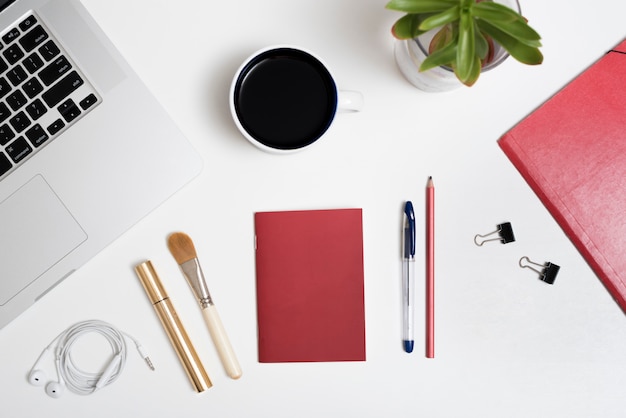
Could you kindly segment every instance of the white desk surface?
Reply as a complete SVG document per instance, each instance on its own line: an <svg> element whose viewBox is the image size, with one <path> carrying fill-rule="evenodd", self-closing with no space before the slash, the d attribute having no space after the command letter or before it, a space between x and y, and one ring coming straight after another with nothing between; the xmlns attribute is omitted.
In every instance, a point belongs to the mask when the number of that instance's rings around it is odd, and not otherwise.
<svg viewBox="0 0 626 418"><path fill-rule="evenodd" d="M545 61L541 66L528 67L510 59L495 71L483 75L475 86L444 94L426 94L409 85L395 67L390 26L399 15L384 8L387 0L243 0L239 1L159 0L84 0L84 4L205 159L204 173L0 332L0 416L13 417L211 416L216 417L420 416L425 417L623 417L626 406L626 317L497 145L498 137L623 38L626 3L622 0L522 0L522 11L543 37ZM259 364L257 358L253 215L254 211L363 207L367 362L352 363ZM366 105L361 113L339 115L322 142L304 152L287 156L265 154L247 143L234 127L226 99L233 73L247 55L265 46L283 43L296 44L316 52L329 64L341 88L362 91ZM130 345L128 362L119 380L99 393L84 397L68 392L56 400L26 382L27 373L44 347L67 326L86 319L105 320L140 339L157 367L152 373ZM432 175L437 186L436 299L436 359L425 359L423 348L423 311L417 308L416 352L404 354L401 343L400 228L402 203L409 198L422 209L427 176ZM229 380L222 368L195 301L165 244L168 233L182 229L194 239L210 288L245 373L239 381ZM194 393L131 267L148 257L155 264L214 384L208 392ZM549 260L562 266L554 287L539 281L534 273L517 265L521 255L543 262ZM492 231L501 222L512 221L517 238L516 243L474 246L473 235ZM86 341L83 351L88 367L98 365L108 352L102 341ZM423 254L423 240L418 240L418 254ZM422 224L424 213L418 210L418 225Z"/></svg>

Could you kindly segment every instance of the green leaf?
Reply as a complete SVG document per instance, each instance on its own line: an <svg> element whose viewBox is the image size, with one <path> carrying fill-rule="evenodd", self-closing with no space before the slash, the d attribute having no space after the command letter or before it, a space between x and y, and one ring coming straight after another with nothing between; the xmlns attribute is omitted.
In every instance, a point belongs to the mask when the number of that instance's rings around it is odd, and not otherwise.
<svg viewBox="0 0 626 418"><path fill-rule="evenodd" d="M477 59L475 51L475 46L474 23L469 9L465 10L461 10L461 14L459 26L458 44L456 62L457 67L455 69L458 78L462 81L468 78L471 72L473 63Z"/></svg>
<svg viewBox="0 0 626 418"><path fill-rule="evenodd" d="M474 29L476 39L475 42L476 54L482 61L486 58L489 53L489 43L480 31L481 30Z"/></svg>
<svg viewBox="0 0 626 418"><path fill-rule="evenodd" d="M458 20L460 16L460 9L459 4L442 12L429 17L423 21L420 25L420 30L427 31L447 24Z"/></svg>
<svg viewBox="0 0 626 418"><path fill-rule="evenodd" d="M387 3L386 7L387 9L399 11L407 13L427 13L440 12L445 10L458 4L458 0L392 0Z"/></svg>
<svg viewBox="0 0 626 418"><path fill-rule="evenodd" d="M392 28L392 33L396 38L401 39L411 39L425 32L418 29L421 23L428 15L416 14L407 14L401 18L396 21Z"/></svg>
<svg viewBox="0 0 626 418"><path fill-rule="evenodd" d="M537 47L541 46L540 39L540 35L523 20L518 19L514 21L504 22L499 20L481 19L477 19L480 21L484 21L515 38L520 42L524 43L530 46Z"/></svg>
<svg viewBox="0 0 626 418"><path fill-rule="evenodd" d="M453 62L456 58L456 42L451 42L443 48L435 51L431 54L424 60L420 66L419 71L426 71L433 68L441 66L447 66L451 67Z"/></svg>
<svg viewBox="0 0 626 418"><path fill-rule="evenodd" d="M475 57L471 64L471 65L467 74L461 76L455 68L455 73L458 79L464 84L470 88L478 79L480 75L482 68L481 62L479 58Z"/></svg>
<svg viewBox="0 0 626 418"><path fill-rule="evenodd" d="M445 25L439 30L435 33L428 46L428 53L431 54L438 50L442 49L450 43L455 41L455 37L454 32L450 25Z"/></svg>
<svg viewBox="0 0 626 418"><path fill-rule="evenodd" d="M543 56L538 47L532 46L520 41L514 37L486 21L482 20L478 20L476 23L482 32L492 37L494 41L501 45L512 57L521 62L526 64L533 65L541 64L543 60Z"/></svg>
<svg viewBox="0 0 626 418"><path fill-rule="evenodd" d="M490 21L512 22L518 20L524 20L522 16L512 9L501 4L492 2L484 2L477 3L473 8L473 16Z"/></svg>

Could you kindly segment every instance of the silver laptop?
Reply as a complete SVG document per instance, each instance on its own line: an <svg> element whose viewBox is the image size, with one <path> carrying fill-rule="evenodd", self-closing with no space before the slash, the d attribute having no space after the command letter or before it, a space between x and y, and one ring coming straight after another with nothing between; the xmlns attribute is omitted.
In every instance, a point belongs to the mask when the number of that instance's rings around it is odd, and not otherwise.
<svg viewBox="0 0 626 418"><path fill-rule="evenodd" d="M77 0L0 0L0 328L4 326L199 173L202 166L202 160Z"/></svg>

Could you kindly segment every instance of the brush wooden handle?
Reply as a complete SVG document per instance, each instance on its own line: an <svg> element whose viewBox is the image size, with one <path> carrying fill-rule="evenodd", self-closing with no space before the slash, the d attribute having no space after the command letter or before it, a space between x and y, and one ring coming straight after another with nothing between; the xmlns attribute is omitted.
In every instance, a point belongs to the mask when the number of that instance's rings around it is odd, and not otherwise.
<svg viewBox="0 0 626 418"><path fill-rule="evenodd" d="M202 312L213 341L217 349L219 356L226 371L229 376L234 379L238 379L242 375L242 371L229 340L215 306L214 305L210 305L203 309Z"/></svg>

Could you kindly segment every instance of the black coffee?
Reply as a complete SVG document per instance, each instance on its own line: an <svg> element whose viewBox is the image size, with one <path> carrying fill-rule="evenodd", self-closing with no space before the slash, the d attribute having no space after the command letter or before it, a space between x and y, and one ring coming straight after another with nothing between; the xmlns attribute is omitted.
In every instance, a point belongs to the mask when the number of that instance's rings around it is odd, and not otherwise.
<svg viewBox="0 0 626 418"><path fill-rule="evenodd" d="M242 126L252 137L269 147L285 150L296 149L310 144L319 138L328 128L333 119L337 103L337 90L331 75L321 62L306 52L289 48L280 48L264 52L255 58L244 68L237 81L234 91L235 110Z"/></svg>

